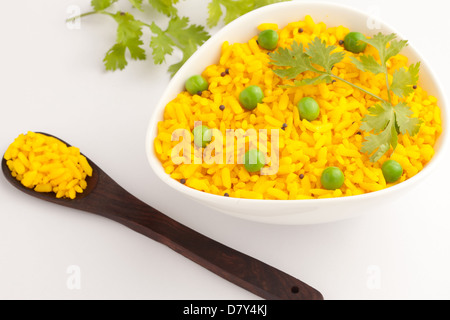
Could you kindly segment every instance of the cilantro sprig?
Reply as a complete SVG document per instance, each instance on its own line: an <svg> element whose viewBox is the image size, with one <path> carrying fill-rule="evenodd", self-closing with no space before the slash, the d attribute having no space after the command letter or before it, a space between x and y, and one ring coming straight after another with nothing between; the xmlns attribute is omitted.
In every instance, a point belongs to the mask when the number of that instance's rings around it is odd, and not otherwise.
<svg viewBox="0 0 450 320"><path fill-rule="evenodd" d="M126 69L129 60L146 60L149 55L146 51L150 49L154 64L158 65L166 63L168 57L173 55L177 52L181 53L181 59L167 68L172 77L196 50L206 41L210 38L210 34L205 26L190 23L190 18L180 16L177 6L181 0L125 0L121 2L132 6L131 10L117 9L119 0L91 0L91 6L93 10L67 20L70 21L96 14L106 15L112 18L117 22L116 41L106 54L103 60L106 70L116 71ZM269 4L291 0L210 0L208 4L208 16L206 22L207 27L212 28L218 25L222 19L225 24L250 11ZM168 26L164 29L151 20L155 10L169 18ZM145 34L145 28L151 35L148 48L144 44ZM140 20L135 17L134 12L138 13L142 16L148 17L149 21Z"/></svg>
<svg viewBox="0 0 450 320"><path fill-rule="evenodd" d="M282 2L289 1L291 0L211 0L208 5L208 10L209 16L207 20L207 26L210 28L217 26L223 15L223 19L226 24L231 22L237 18L253 10L267 5ZM223 10L223 9L225 9L225 14Z"/></svg>
<svg viewBox="0 0 450 320"><path fill-rule="evenodd" d="M408 68L402 68L394 72L391 83L389 79L388 60L397 55L408 45L408 41L398 41L396 34L384 35L380 33L363 41L377 49L379 55L378 59L370 55L360 55L359 59L351 57L352 63L363 72L370 72L376 75L385 73L388 96L387 101L375 94L353 83L344 79L333 73L333 66L345 59L345 52L337 51L337 46L328 46L325 42L316 37L305 50L302 44L294 42L290 48L280 48L275 52L270 54L272 61L271 63L277 67L274 71L279 77L293 80L294 86L315 85L322 83L330 83L334 80L339 80L363 92L379 101L368 110L368 114L362 119L361 129L368 134L362 146L361 152L369 154L371 162L376 162L392 148L395 150L398 144L398 134L416 135L420 131L421 120L413 117L413 112L405 101L394 106L392 97L393 93L400 98L406 98L412 93L419 80L420 63L412 65ZM298 79L298 76L308 71L314 73L316 77Z"/></svg>

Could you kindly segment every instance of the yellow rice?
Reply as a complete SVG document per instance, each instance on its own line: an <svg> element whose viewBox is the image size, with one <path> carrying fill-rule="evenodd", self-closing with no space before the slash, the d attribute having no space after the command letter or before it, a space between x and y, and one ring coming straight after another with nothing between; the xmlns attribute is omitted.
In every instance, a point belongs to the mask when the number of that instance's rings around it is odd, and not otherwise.
<svg viewBox="0 0 450 320"><path fill-rule="evenodd" d="M64 198L75 199L77 195L83 193L87 186L86 177L92 176L93 170L89 164L85 156L81 154L79 149L73 146L69 147L58 139L45 135L28 131L26 135L22 134L18 136L5 152L4 159L13 176L24 186L40 193L55 193L57 198Z"/></svg>
<svg viewBox="0 0 450 320"><path fill-rule="evenodd" d="M420 86L406 100L416 116L424 121L417 136L400 135L397 149L388 153L376 163L370 162L368 155L360 152L364 136L360 131L361 121L368 109L379 101L339 81L329 84L282 89L278 86L294 83L281 79L273 73L268 52L258 46L256 35L246 43L223 43L221 56L217 63L206 68L202 74L209 82L209 89L200 96L182 92L166 106L163 121L159 122L157 136L154 142L155 151L168 175L192 188L208 193L239 198L281 200L298 200L353 196L378 191L391 186L385 182L380 166L388 159L397 160L405 170L400 183L418 174L433 157L435 143L442 131L440 110L436 98L427 94ZM196 120L220 131L225 138L227 129L269 129L267 138L270 142L270 129L279 129L280 164L277 174L266 176L258 174L249 174L236 158L233 164L209 164L194 161L190 164L175 164L171 156L173 147L180 141L172 141L172 133L177 129L193 130ZM302 21L294 22L281 29L276 25L267 23L259 26L258 30L275 29L280 35L279 47L289 47L295 40L306 46L317 37L344 50L338 43L351 31L343 26L329 28L323 23L316 23L308 16ZM388 100L384 75L376 75L360 71L351 63L350 56L358 56L347 52L346 58L333 69L334 73ZM264 90L265 98L254 111L247 111L239 105L239 93L249 85L258 85ZM319 179L324 169L331 166L339 167L345 174L345 183L341 189L334 191L323 190ZM309 122L300 118L296 105L302 98L307 96L317 99L321 108L321 116L317 121ZM408 58L399 54L387 62L391 76L396 69L408 66ZM364 54L376 55L375 49L369 46ZM194 160L195 148L191 134L191 155ZM394 96L394 105L402 100ZM306 73L303 77L311 77L315 75ZM288 126L282 131L283 123ZM224 111L220 110L221 105L225 106ZM229 74L223 75L227 69Z"/></svg>

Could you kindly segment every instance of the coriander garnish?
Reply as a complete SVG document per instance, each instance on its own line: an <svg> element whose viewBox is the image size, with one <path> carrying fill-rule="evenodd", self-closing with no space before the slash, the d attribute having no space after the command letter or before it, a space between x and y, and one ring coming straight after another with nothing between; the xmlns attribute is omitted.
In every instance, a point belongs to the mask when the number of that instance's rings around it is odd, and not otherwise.
<svg viewBox="0 0 450 320"><path fill-rule="evenodd" d="M106 69L111 71L122 70L126 68L129 59L138 60L147 60L147 52L149 48L154 61L157 65L165 63L168 56L174 56L176 52L181 53L182 58L179 62L169 66L168 70L173 76L187 60L210 36L206 27L211 28L216 27L221 20L226 24L246 13L269 4L290 0L211 0L203 2L208 12L205 26L190 23L189 17L182 17L179 13L177 6L182 1L178 0L91 0L91 6L93 10L68 19L67 23L78 19L97 14L109 16L118 23L116 42L107 53L103 61ZM164 29L160 27L158 13L169 17L168 26ZM148 31L151 35L148 48L143 44Z"/></svg>
<svg viewBox="0 0 450 320"><path fill-rule="evenodd" d="M397 146L399 133L414 136L420 131L421 119L411 117L413 113L407 103L402 102L394 106L392 99L392 93L401 98L405 98L413 92L418 83L420 63L415 64L407 68L402 68L394 72L392 83L389 83L387 63L390 59L400 53L407 45L407 41L396 41L396 34L386 35L379 33L370 39L362 40L376 49L379 54L380 62L373 56L361 55L359 60L352 57L352 63L363 72L370 72L376 75L382 73L386 75L386 86L388 94L388 101L363 88L340 77L332 72L333 66L344 59L346 53L335 51L337 46L327 46L326 42L316 38L309 44L305 51L303 45L296 42L292 44L291 48L280 48L270 55L272 59L272 64L280 68L273 70L280 77L294 80L295 86L314 85L321 83L330 83L334 80L339 80L363 92L380 101L368 110L370 112L363 119L361 129L369 134L363 144L361 151L371 156L370 161L377 162L392 146L395 151ZM318 76L301 80L295 80L301 74L308 71L316 73Z"/></svg>

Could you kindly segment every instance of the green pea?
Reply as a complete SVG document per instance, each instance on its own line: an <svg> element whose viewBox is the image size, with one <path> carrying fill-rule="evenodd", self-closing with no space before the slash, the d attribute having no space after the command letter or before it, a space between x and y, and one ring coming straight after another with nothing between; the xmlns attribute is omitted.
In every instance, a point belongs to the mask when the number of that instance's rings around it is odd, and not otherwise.
<svg viewBox="0 0 450 320"><path fill-rule="evenodd" d="M212 139L212 132L210 128L206 126L196 126L193 131L194 139L194 143L197 147L202 148L206 147L211 141Z"/></svg>
<svg viewBox="0 0 450 320"><path fill-rule="evenodd" d="M317 119L319 117L320 113L320 109L319 105L315 99L308 97L304 97L298 104L298 108L301 119L305 119L309 121L313 121Z"/></svg>
<svg viewBox="0 0 450 320"><path fill-rule="evenodd" d="M335 167L329 167L323 171L321 178L321 183L323 187L327 190L335 190L340 189L343 185L345 181L345 177L343 173L339 168Z"/></svg>
<svg viewBox="0 0 450 320"><path fill-rule="evenodd" d="M266 159L265 154L257 149L251 149L245 154L244 159L244 165L247 171L251 173L259 172L266 164Z"/></svg>
<svg viewBox="0 0 450 320"><path fill-rule="evenodd" d="M368 44L360 40L365 40L366 38L362 33L358 32L351 32L345 37L344 42L344 48L348 51L352 52L353 53L359 53L363 52L366 48Z"/></svg>
<svg viewBox="0 0 450 320"><path fill-rule="evenodd" d="M264 94L262 90L259 86L253 85L252 85L243 90L240 94L239 99L240 102L243 107L248 110L253 110L257 107L258 103L262 102L264 98Z"/></svg>
<svg viewBox="0 0 450 320"><path fill-rule="evenodd" d="M264 49L271 51L276 49L278 45L279 37L278 33L274 30L265 30L260 33L258 38L258 42L260 46Z"/></svg>
<svg viewBox="0 0 450 320"><path fill-rule="evenodd" d="M208 90L209 86L207 80L200 75L195 75L191 77L186 81L185 86L186 90L192 95L194 95L202 92Z"/></svg>
<svg viewBox="0 0 450 320"><path fill-rule="evenodd" d="M382 166L382 171L384 176L387 183L394 183L396 182L402 177L403 173L403 169L401 165L401 164L394 160L387 160Z"/></svg>

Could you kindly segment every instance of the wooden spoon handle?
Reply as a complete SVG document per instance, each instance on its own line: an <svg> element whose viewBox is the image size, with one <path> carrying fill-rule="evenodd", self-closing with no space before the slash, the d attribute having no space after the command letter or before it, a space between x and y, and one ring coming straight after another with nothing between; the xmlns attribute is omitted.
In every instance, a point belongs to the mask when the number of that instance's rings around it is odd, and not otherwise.
<svg viewBox="0 0 450 320"><path fill-rule="evenodd" d="M299 280L262 262L237 251L215 241L177 222L139 200L122 188L107 175L98 168L98 181L96 187L79 203L83 205L83 210L98 214L118 222L152 239L161 243L225 279L267 300L323 300L322 295L316 290Z"/></svg>
<svg viewBox="0 0 450 320"><path fill-rule="evenodd" d="M93 176L89 177L86 190L74 200L57 198L51 193L39 193L31 189L23 187L11 174L4 158L1 162L2 170L5 176L11 184L20 190L32 196L64 206L100 215L118 222L156 241L166 245L182 255L229 281L263 298L273 300L277 299L290 300L323 300L322 295L316 290L304 283L264 263L221 244L175 221L131 195L99 168L96 164L89 160L93 170Z"/></svg>

